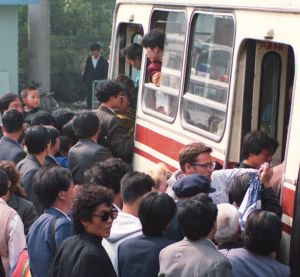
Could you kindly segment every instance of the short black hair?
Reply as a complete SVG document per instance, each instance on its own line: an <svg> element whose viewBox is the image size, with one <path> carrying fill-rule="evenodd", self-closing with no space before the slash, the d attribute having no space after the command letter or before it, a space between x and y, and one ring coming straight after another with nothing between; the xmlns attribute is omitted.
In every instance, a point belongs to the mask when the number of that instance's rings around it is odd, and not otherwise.
<svg viewBox="0 0 300 277"><path fill-rule="evenodd" d="M26 98L27 97L29 92L34 91L39 91L39 88L35 86L31 85L23 89L20 93L20 94L22 98Z"/></svg>
<svg viewBox="0 0 300 277"><path fill-rule="evenodd" d="M54 125L60 132L62 131L62 127L67 123L75 116L75 112L67 108L61 108L52 112L52 116L53 116L55 120L55 124Z"/></svg>
<svg viewBox="0 0 300 277"><path fill-rule="evenodd" d="M20 97L16 94L12 93L7 93L3 95L0 99L0 111L1 115L6 111L8 110L10 103L14 101L18 98Z"/></svg>
<svg viewBox="0 0 300 277"><path fill-rule="evenodd" d="M176 211L176 205L174 201L170 196L165 193L154 192L150 192L144 196L141 202L139 210L139 218L141 222L143 234L147 236L162 236L164 231L171 220L174 216Z"/></svg>
<svg viewBox="0 0 300 277"><path fill-rule="evenodd" d="M197 196L194 198L186 200L182 207L178 211L178 220L181 227L185 236L190 240L195 241L207 237L212 229L217 217L217 211L218 213L217 207L209 196L204 194L200 196L202 197Z"/></svg>
<svg viewBox="0 0 300 277"><path fill-rule="evenodd" d="M251 154L259 155L258 154L265 149L269 150L272 154L274 154L279 144L278 143L275 139L271 137L266 133L262 131L257 130L248 133L244 136L242 145L243 151L242 149L243 159L247 159Z"/></svg>
<svg viewBox="0 0 300 277"><path fill-rule="evenodd" d="M40 203L46 208L51 207L54 203L60 191L67 191L70 187L72 182L71 171L68 169L58 166L46 166L38 170L33 179L33 187L34 191L37 196Z"/></svg>
<svg viewBox="0 0 300 277"><path fill-rule="evenodd" d="M120 191L120 186L121 180L125 174L131 171L131 168L129 164L125 163L122 159L118 158L110 158L105 161L96 163L92 167L85 171L84 176L84 184L90 184L101 185L108 188L113 190L114 194L118 194Z"/></svg>
<svg viewBox="0 0 300 277"><path fill-rule="evenodd" d="M74 116L72 124L73 129L78 139L84 139L89 138L95 135L99 129L100 127L99 119L95 113L91 111L83 111Z"/></svg>
<svg viewBox="0 0 300 277"><path fill-rule="evenodd" d="M60 143L60 148L59 155L66 154L70 151L69 150L73 144L73 143L72 139L66 136L59 136L61 144Z"/></svg>
<svg viewBox="0 0 300 277"><path fill-rule="evenodd" d="M60 133L55 127L51 126L44 126L47 128L50 139L51 146L55 145L56 141L56 140L60 135Z"/></svg>
<svg viewBox="0 0 300 277"><path fill-rule="evenodd" d="M276 214L272 212L261 210L256 210L249 215L247 219L246 224L244 235L244 242L245 248L254 253L260 255L269 255L273 252L278 251L279 249L282 233L282 227L280 218Z"/></svg>
<svg viewBox="0 0 300 277"><path fill-rule="evenodd" d="M123 55L128 59L131 60L135 60L137 57L140 61L142 59L142 55L143 47L139 44L135 43L131 43L133 44L127 46L123 51Z"/></svg>
<svg viewBox="0 0 300 277"><path fill-rule="evenodd" d="M12 133L18 131L19 131L23 128L24 118L22 113L17 110L13 109L14 110L9 110L4 113L2 117L2 123L4 128L8 133Z"/></svg>
<svg viewBox="0 0 300 277"><path fill-rule="evenodd" d="M243 174L238 176L236 176L234 177L232 185L230 187L229 191L229 195L230 203L235 203L239 207L241 204L248 189L250 185L250 181L255 175L255 173L251 172L247 172Z"/></svg>
<svg viewBox="0 0 300 277"><path fill-rule="evenodd" d="M9 179L8 175L1 169L0 170L0 197L4 196L8 191Z"/></svg>
<svg viewBox="0 0 300 277"><path fill-rule="evenodd" d="M164 49L165 35L164 33L156 30L152 30L152 31L144 36L142 40L142 45L144 48L148 48L148 47L152 49L156 47L160 48L162 50Z"/></svg>
<svg viewBox="0 0 300 277"><path fill-rule="evenodd" d="M104 187L96 185L80 185L76 191L76 195L73 201L72 212L72 216L74 229L77 234L85 233L84 225L83 227L82 221L91 221L94 213L97 207L103 203L110 207L112 204L113 195L111 191Z"/></svg>
<svg viewBox="0 0 300 277"><path fill-rule="evenodd" d="M50 141L50 136L48 131L46 127L42 126L35 126L27 129L24 140L28 151L31 154L39 154L43 152L47 148Z"/></svg>
<svg viewBox="0 0 300 277"><path fill-rule="evenodd" d="M71 120L65 124L62 128L61 134L70 138L73 142L74 145L78 140L72 126L73 124L73 119Z"/></svg>
<svg viewBox="0 0 300 277"><path fill-rule="evenodd" d="M152 178L148 175L144 173L133 171L135 172L130 172L128 173L122 178L121 183L121 195L124 203L132 203L134 202L140 197L151 191L152 187L156 186Z"/></svg>
<svg viewBox="0 0 300 277"><path fill-rule="evenodd" d="M100 51L101 47L101 44L99 43L92 43L90 46L90 50L92 51L96 50Z"/></svg>
<svg viewBox="0 0 300 277"><path fill-rule="evenodd" d="M116 80L107 80L97 85L96 90L95 96L96 96L99 102L107 102L111 97L115 97L122 94L126 94L123 87L121 83Z"/></svg>
<svg viewBox="0 0 300 277"><path fill-rule="evenodd" d="M44 111L45 110L41 110L39 111L38 111L34 114L32 119L30 120L30 124L31 126L46 125L50 125L54 126L55 124L55 119L50 112Z"/></svg>

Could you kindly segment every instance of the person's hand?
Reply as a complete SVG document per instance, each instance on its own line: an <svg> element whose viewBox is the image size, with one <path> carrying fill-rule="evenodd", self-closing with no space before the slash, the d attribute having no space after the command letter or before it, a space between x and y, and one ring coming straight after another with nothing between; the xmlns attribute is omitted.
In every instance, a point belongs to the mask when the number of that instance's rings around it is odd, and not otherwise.
<svg viewBox="0 0 300 277"><path fill-rule="evenodd" d="M161 73L159 72L157 72L153 74L152 79L152 83L156 85L156 86L160 86L160 77Z"/></svg>
<svg viewBox="0 0 300 277"><path fill-rule="evenodd" d="M263 163L259 169L258 168L258 173L260 176L261 181L265 189L273 186L271 180L273 175L273 171L269 164L270 163Z"/></svg>

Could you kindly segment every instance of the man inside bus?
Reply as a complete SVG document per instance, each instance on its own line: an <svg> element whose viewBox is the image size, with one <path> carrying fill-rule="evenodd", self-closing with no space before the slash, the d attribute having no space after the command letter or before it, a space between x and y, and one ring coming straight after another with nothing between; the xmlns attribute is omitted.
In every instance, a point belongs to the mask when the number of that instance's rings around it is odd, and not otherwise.
<svg viewBox="0 0 300 277"><path fill-rule="evenodd" d="M156 30L152 30L152 31L144 36L142 41L142 45L146 50L146 54L148 58L150 61L150 63L147 68L147 72L151 82L157 86L161 85L160 84L161 67L164 50L165 35L161 32Z"/></svg>
<svg viewBox="0 0 300 277"><path fill-rule="evenodd" d="M239 168L252 168L256 169L260 167L264 162L270 163L275 152L278 146L278 142L276 140L269 136L265 132L256 130L258 131L253 131L246 134L243 139L242 147L243 161L239 164Z"/></svg>

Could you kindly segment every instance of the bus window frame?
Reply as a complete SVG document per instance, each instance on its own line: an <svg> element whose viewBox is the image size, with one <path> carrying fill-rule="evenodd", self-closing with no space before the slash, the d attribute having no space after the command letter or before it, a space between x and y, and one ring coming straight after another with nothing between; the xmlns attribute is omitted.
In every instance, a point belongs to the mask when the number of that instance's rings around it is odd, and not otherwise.
<svg viewBox="0 0 300 277"><path fill-rule="evenodd" d="M188 34L189 37L187 42L188 46L186 61L186 71L184 81L184 86L180 101L180 120L182 128L188 131L190 131L205 138L209 139L216 142L220 142L223 138L228 122L228 114L230 98L232 93L231 90L232 85L235 86L231 82L232 77L232 73L234 58L236 34L236 20L234 10L222 10L218 9L214 10L201 10L198 8L193 11L190 18ZM192 38L194 38L194 34L196 26L195 20L195 16L201 14L210 14L214 16L231 16L233 24L233 33L231 50L230 65L228 73L228 87L226 103L225 102L226 107L224 113L224 119L225 117L224 126L222 132L220 135L200 128L194 125L187 123L184 117L184 111L185 113L184 104L186 103L185 99L190 98L188 95L192 94L187 90L188 82L190 82L191 60L191 55L187 55L192 52L193 44ZM200 97L199 95L195 97Z"/></svg>
<svg viewBox="0 0 300 277"><path fill-rule="evenodd" d="M186 56L185 52L187 37L187 31L184 36L183 47L182 68L180 75L180 80L178 92L176 96L178 98L177 103L177 107L176 112L174 116L169 116L154 110L150 108L146 107L144 99L145 95L146 95L145 90L148 89L152 89L153 92L157 91L164 93L168 87L160 86L156 86L150 82L146 82L147 76L147 63L148 59L145 53L145 48L143 52L144 68L143 73L145 74L142 76L143 80L141 92L141 109L143 113L168 123L170 124L174 123L180 111L180 103L182 91L182 84L184 83L185 61ZM158 7L154 7L151 12L149 20L149 27L148 34L153 28L153 20L152 22L153 13L157 11L164 12L174 12L182 13L184 16L185 29L186 31L189 25L187 8L173 7L168 8L166 7L162 8ZM171 91L166 94L175 96Z"/></svg>

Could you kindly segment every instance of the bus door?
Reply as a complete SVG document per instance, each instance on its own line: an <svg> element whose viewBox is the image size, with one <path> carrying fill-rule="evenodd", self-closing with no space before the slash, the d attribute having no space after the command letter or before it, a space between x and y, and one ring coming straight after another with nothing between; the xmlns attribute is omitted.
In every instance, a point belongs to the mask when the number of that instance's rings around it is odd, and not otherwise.
<svg viewBox="0 0 300 277"><path fill-rule="evenodd" d="M243 112L242 129L241 140L247 132L255 130L262 130L279 142L279 146L273 157L274 164L278 164L282 162L284 155L290 107L290 92L292 89L294 66L294 56L292 48L288 45L266 41L261 41L249 40L246 44L247 57L246 68L246 77L244 87Z"/></svg>

